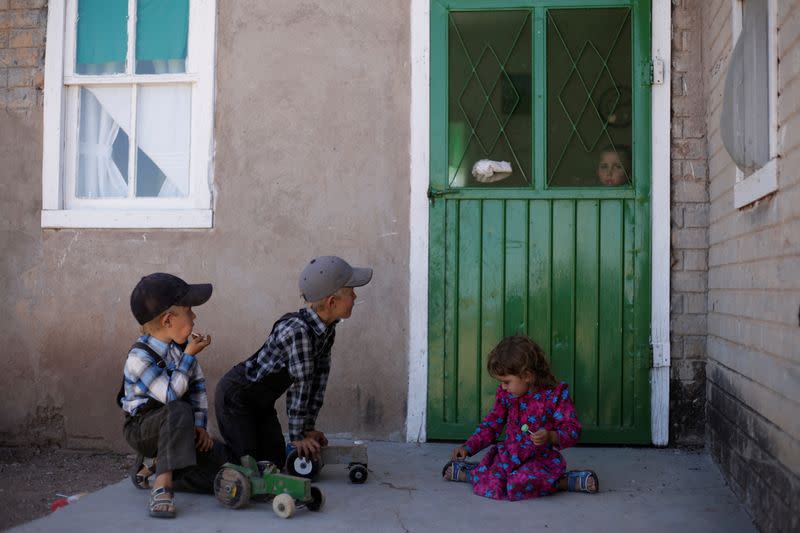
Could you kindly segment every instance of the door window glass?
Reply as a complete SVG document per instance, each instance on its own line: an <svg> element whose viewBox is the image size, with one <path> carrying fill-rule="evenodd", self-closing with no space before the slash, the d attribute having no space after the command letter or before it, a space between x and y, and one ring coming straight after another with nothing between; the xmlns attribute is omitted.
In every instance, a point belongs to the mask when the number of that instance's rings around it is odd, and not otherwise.
<svg viewBox="0 0 800 533"><path fill-rule="evenodd" d="M631 41L631 20L629 8L609 8L605 9L566 9L548 10L547 17L547 180L549 186L624 186L632 184L631 157L632 118L631 79L632 56Z"/></svg>
<svg viewBox="0 0 800 533"><path fill-rule="evenodd" d="M483 187L513 187L528 186L531 182L532 137L531 132L531 17L529 11L481 11L477 12L451 12L449 18L448 40L449 46L448 86L448 182L450 187L478 186Z"/></svg>

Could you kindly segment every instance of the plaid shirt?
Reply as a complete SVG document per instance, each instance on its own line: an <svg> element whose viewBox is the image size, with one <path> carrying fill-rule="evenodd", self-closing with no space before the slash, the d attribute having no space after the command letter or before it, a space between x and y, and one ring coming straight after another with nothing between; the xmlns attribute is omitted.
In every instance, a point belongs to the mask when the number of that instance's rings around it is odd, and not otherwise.
<svg viewBox="0 0 800 533"><path fill-rule="evenodd" d="M205 428L207 424L208 403L207 399L205 379L199 364L194 356L184 353L180 347L172 342L168 344L148 335L143 335L137 340L148 345L161 356L166 364L166 368L160 368L153 357L143 349L133 347L128 354L124 369L124 388L125 396L122 401L122 406L125 411L132 415L151 398L163 404L183 398L186 393L194 411L195 426Z"/></svg>
<svg viewBox="0 0 800 533"><path fill-rule="evenodd" d="M335 336L335 324L327 326L311 308L304 308L299 311L300 317L292 317L278 322L260 350L246 361L246 378L253 382L258 382L266 376L287 369L293 382L287 391L287 412L290 440L295 441L303 438L304 431L314 430L317 416L322 406L330 369L331 351Z"/></svg>

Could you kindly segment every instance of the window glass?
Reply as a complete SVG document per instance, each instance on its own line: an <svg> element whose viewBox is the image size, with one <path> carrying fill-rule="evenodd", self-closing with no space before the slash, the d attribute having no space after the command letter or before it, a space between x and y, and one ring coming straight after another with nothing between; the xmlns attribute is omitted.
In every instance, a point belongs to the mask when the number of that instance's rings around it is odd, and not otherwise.
<svg viewBox="0 0 800 533"><path fill-rule="evenodd" d="M126 197L128 192L128 161L130 121L130 105L131 99L130 88L106 87L81 87L80 94L78 161L78 168L75 191L78 198L95 198Z"/></svg>
<svg viewBox="0 0 800 533"><path fill-rule="evenodd" d="M189 167L191 90L188 85L169 85L165 86L143 86L139 88L137 108L137 148L136 196L184 197L189 194Z"/></svg>
<svg viewBox="0 0 800 533"><path fill-rule="evenodd" d="M189 0L137 0L136 60L136 74L156 74L185 72L185 62L187 55L187 47L189 16Z"/></svg>
<svg viewBox="0 0 800 533"><path fill-rule="evenodd" d="M77 43L75 73L80 74L98 75L105 74L122 73L126 71L128 0L78 0Z"/></svg>
<svg viewBox="0 0 800 533"><path fill-rule="evenodd" d="M519 187L531 184L532 137L531 100L531 17L529 11L481 11L477 12L452 12L449 17L448 116L448 182L450 187L478 186L487 187Z"/></svg>
<svg viewBox="0 0 800 533"><path fill-rule="evenodd" d="M548 10L547 19L547 178L548 186L623 186L632 184L631 162L632 108L631 90L632 60L630 8L608 8L604 9L568 9Z"/></svg>

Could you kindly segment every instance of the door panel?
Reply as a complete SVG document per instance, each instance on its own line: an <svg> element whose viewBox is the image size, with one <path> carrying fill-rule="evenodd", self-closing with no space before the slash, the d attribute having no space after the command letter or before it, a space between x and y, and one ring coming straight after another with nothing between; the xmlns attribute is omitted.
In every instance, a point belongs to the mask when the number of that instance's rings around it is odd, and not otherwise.
<svg viewBox="0 0 800 533"><path fill-rule="evenodd" d="M579 200L576 206L576 230L575 299L576 303L575 316L575 323L582 326L575 329L575 367L573 400L584 424L595 425L597 420L598 396L598 340L600 328L586 326L598 324L599 316L599 302L603 293L599 290L599 200Z"/></svg>
<svg viewBox="0 0 800 533"><path fill-rule="evenodd" d="M633 66L642 64L649 49L649 2L613 0L605 3L552 2L433 1L431 5L431 134L428 437L458 441L469 436L493 403L497 382L485 371L488 354L502 337L523 332L543 346L557 379L567 381L584 427L582 442L649 443L649 145L630 147L632 138L649 139L649 90L646 73ZM471 171L479 159L508 162L513 172L488 179ZM617 181L603 181L616 170Z"/></svg>

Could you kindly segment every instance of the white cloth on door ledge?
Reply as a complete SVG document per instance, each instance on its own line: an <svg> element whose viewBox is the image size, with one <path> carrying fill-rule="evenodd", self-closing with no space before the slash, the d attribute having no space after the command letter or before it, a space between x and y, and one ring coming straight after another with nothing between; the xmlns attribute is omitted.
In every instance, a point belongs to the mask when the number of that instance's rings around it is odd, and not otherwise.
<svg viewBox="0 0 800 533"><path fill-rule="evenodd" d="M478 182L485 183L490 183L502 180L508 178L512 172L512 168L510 163L506 161L496 161L485 159L481 159L474 164L472 170L472 174Z"/></svg>

